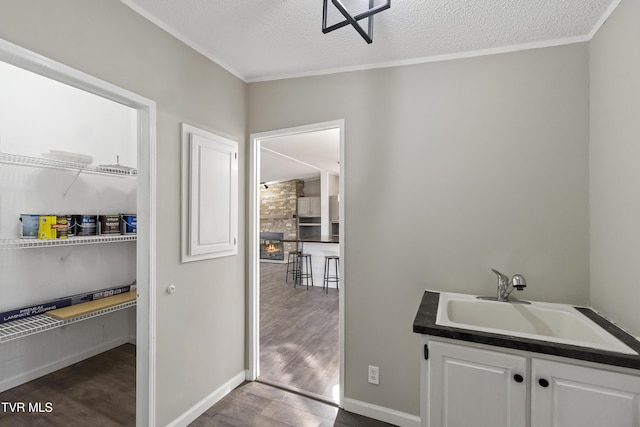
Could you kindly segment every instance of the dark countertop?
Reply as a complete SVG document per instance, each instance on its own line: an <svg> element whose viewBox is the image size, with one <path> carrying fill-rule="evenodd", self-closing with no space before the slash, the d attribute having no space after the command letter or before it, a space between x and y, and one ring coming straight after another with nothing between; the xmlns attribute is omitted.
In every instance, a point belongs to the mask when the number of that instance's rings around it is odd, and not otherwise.
<svg viewBox="0 0 640 427"><path fill-rule="evenodd" d="M284 238L279 240L283 242L306 243L339 243L339 236L315 236L313 237L303 237L299 238L291 239Z"/></svg>
<svg viewBox="0 0 640 427"><path fill-rule="evenodd" d="M437 325L436 320L440 294L437 292L425 291L413 324L413 332L428 335L502 347L575 359L635 369L640 369L640 355L632 355L584 347L525 338L503 334L498 334ZM581 313L589 318L636 352L640 354L640 343L630 335L589 308L574 307Z"/></svg>

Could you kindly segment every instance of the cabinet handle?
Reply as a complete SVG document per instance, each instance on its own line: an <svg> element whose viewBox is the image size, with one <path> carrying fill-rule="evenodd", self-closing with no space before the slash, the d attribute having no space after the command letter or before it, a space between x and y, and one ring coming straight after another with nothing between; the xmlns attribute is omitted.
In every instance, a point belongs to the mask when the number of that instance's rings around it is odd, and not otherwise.
<svg viewBox="0 0 640 427"><path fill-rule="evenodd" d="M539 385L544 388L548 387L549 385L549 384L548 380L544 379L545 378L540 378L538 381Z"/></svg>
<svg viewBox="0 0 640 427"><path fill-rule="evenodd" d="M514 378L515 382L520 383L522 383L524 380L523 376L519 374L515 374L513 378Z"/></svg>

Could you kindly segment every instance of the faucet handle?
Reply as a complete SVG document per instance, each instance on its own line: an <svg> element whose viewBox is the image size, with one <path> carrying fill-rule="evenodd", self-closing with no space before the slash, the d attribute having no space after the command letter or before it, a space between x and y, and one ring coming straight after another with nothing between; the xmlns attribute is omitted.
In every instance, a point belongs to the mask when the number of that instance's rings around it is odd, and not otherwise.
<svg viewBox="0 0 640 427"><path fill-rule="evenodd" d="M509 280L508 276L505 275L497 270L493 268L489 267L489 270L496 274L498 276L498 280L501 282L505 283L505 284L509 282Z"/></svg>

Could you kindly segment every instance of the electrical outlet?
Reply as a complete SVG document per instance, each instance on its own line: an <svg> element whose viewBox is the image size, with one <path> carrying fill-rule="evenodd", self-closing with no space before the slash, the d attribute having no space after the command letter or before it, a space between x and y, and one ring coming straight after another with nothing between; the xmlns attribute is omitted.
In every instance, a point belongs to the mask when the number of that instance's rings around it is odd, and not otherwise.
<svg viewBox="0 0 640 427"><path fill-rule="evenodd" d="M379 367L369 365L368 368L368 382L374 384L379 384Z"/></svg>

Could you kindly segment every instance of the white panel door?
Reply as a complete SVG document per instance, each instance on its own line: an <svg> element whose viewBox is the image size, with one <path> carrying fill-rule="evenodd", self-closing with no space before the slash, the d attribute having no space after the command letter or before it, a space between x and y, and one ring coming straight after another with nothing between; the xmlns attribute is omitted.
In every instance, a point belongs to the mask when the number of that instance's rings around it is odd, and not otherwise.
<svg viewBox="0 0 640 427"><path fill-rule="evenodd" d="M526 427L527 392L526 359L520 356L510 355L462 346L431 341L429 346L428 373L429 377L428 398L428 427Z"/></svg>
<svg viewBox="0 0 640 427"><path fill-rule="evenodd" d="M182 258L183 262L233 255L237 254L238 192L238 174L237 143L214 134L183 124L183 155L185 159L183 163L183 251Z"/></svg>
<svg viewBox="0 0 640 427"><path fill-rule="evenodd" d="M604 426L615 427L640 427L640 377L585 367L536 359L532 359L532 426L539 427L600 427Z"/></svg>

